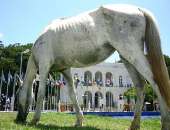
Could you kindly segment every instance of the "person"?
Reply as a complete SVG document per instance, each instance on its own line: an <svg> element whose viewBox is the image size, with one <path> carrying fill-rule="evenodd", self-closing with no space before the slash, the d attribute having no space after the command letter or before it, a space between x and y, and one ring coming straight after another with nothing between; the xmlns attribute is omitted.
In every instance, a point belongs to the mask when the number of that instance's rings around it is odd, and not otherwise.
<svg viewBox="0 0 170 130"><path fill-rule="evenodd" d="M6 102L6 110L7 112L10 108L10 99L11 98L7 97Z"/></svg>

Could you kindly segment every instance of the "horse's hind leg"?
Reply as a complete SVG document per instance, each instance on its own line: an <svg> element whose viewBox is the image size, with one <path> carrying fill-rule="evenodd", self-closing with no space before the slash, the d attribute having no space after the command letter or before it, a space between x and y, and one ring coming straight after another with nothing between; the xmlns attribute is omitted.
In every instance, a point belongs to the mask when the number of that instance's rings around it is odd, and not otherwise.
<svg viewBox="0 0 170 130"><path fill-rule="evenodd" d="M43 104L43 100L45 96L46 81L49 71L50 67L49 62L45 61L47 62L40 62L39 65L39 72L40 80L38 92L37 97L36 107L34 116L32 120L32 124L36 124L40 119L41 111Z"/></svg>
<svg viewBox="0 0 170 130"><path fill-rule="evenodd" d="M161 95L158 87L153 77L154 77L152 72L151 67L147 58L144 54L142 44L143 46L143 43L140 38L140 40L133 40L130 42L131 41L127 41L127 43L119 43L121 44L117 46L119 54L131 64L133 65L133 66L139 74L145 78L153 87L154 91L156 92L159 97L161 97ZM124 46L121 45L123 44Z"/></svg>
<svg viewBox="0 0 170 130"><path fill-rule="evenodd" d="M144 78L140 75L132 65L128 63L125 59L121 58L127 69L129 73L136 88L137 98L137 100L135 108L134 118L131 124L130 129L131 130L139 130L140 128L140 120L142 109L143 104L144 100L144 88L145 82ZM161 105L160 104L161 114L162 130L170 130L170 113L168 112L168 108L166 104L165 104L163 100L162 102L162 97L159 97L158 95L158 99ZM153 87L155 87L154 85Z"/></svg>
<svg viewBox="0 0 170 130"><path fill-rule="evenodd" d="M154 80L153 75L151 68L151 67L148 60L146 56L144 55L143 50L139 45L142 45L142 43L138 41L139 42L134 42L133 40L132 44L130 43L126 43L126 45L133 45L133 47L126 47L128 46L121 47L117 47L119 48L118 51L123 58L127 60L130 64L132 64L137 71L150 83L153 88L154 92L157 94L159 102L161 107L162 125L165 129L161 129L164 130L170 130L169 126L166 124L170 124L168 123L166 123L168 119L166 118L163 119L163 117L167 117L167 112L168 114L167 107L167 106L164 99L163 98L159 90L158 86Z"/></svg>
<svg viewBox="0 0 170 130"><path fill-rule="evenodd" d="M137 97L137 101L135 107L134 118L132 122L131 123L130 130L139 130L140 128L140 122L142 109L144 100L144 90L145 80L143 78L136 70L129 62L122 58L121 59L125 65L125 66L127 69L132 79L132 81L134 85L136 88Z"/></svg>
<svg viewBox="0 0 170 130"><path fill-rule="evenodd" d="M76 122L75 126L82 126L83 124L83 114L80 108L76 94L75 89L75 88L72 77L70 70L71 69L68 69L62 72L64 76L65 77L68 84L68 89L69 95L72 101L75 108L77 118L77 122Z"/></svg>

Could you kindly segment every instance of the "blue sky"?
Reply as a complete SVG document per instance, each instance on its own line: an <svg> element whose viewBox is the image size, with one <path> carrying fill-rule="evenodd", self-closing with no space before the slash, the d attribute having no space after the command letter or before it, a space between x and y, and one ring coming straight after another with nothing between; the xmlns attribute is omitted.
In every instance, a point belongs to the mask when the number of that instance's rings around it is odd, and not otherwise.
<svg viewBox="0 0 170 130"><path fill-rule="evenodd" d="M32 43L37 39L38 35L44 28L48 23L54 19L67 16L72 16L78 14L82 12L96 8L104 4L112 4L116 3L131 4L146 8L150 10L155 16L157 20L159 25L162 43L163 53L170 56L170 48L169 41L170 43L169 31L170 19L169 14L169 10L170 0L73 0L69 2L68 0L12 0L1 0L0 3L1 6L0 11L0 40L2 40L5 45L17 43ZM109 62L113 62L119 56L115 55L117 56L112 56L105 61Z"/></svg>

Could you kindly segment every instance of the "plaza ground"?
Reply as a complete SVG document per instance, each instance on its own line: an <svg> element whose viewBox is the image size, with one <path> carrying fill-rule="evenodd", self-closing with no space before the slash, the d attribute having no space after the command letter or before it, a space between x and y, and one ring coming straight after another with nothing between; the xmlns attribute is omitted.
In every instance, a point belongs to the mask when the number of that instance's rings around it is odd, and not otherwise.
<svg viewBox="0 0 170 130"><path fill-rule="evenodd" d="M16 116L16 113L14 112L0 112L0 130L81 130L79 129L84 130L128 130L128 128L130 125L131 120L129 119L122 119L118 118L106 117L90 115L85 115L84 118L84 126L81 128L77 128L73 127L75 122L75 115L63 113L47 112L49 113L42 113L41 119L38 125L34 126L29 124L29 123L32 118L33 114L29 114L28 119L28 123L25 125L19 125L14 123L14 120ZM141 125L141 130L160 130L160 118L156 118L152 119L143 119Z"/></svg>

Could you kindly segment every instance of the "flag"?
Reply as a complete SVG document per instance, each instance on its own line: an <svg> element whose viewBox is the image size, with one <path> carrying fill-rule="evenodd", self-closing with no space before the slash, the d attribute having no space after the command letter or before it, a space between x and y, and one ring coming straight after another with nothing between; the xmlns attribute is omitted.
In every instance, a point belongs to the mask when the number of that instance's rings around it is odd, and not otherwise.
<svg viewBox="0 0 170 130"><path fill-rule="evenodd" d="M3 70L2 69L1 76L1 81L6 83L6 82Z"/></svg>
<svg viewBox="0 0 170 130"><path fill-rule="evenodd" d="M49 79L52 83L54 80L51 74L49 74Z"/></svg>
<svg viewBox="0 0 170 130"><path fill-rule="evenodd" d="M55 81L51 74L49 74L49 81L51 85L51 87L54 87L55 85Z"/></svg>
<svg viewBox="0 0 170 130"><path fill-rule="evenodd" d="M10 72L10 71L9 69L8 78L8 86L13 78Z"/></svg>
<svg viewBox="0 0 170 130"><path fill-rule="evenodd" d="M21 87L23 85L23 81L17 73L16 72L16 77L18 80L17 81L19 81ZM18 82L16 82L16 83L17 83Z"/></svg>
<svg viewBox="0 0 170 130"><path fill-rule="evenodd" d="M64 87L64 82L59 80L58 83L59 83L59 87L62 88Z"/></svg>

